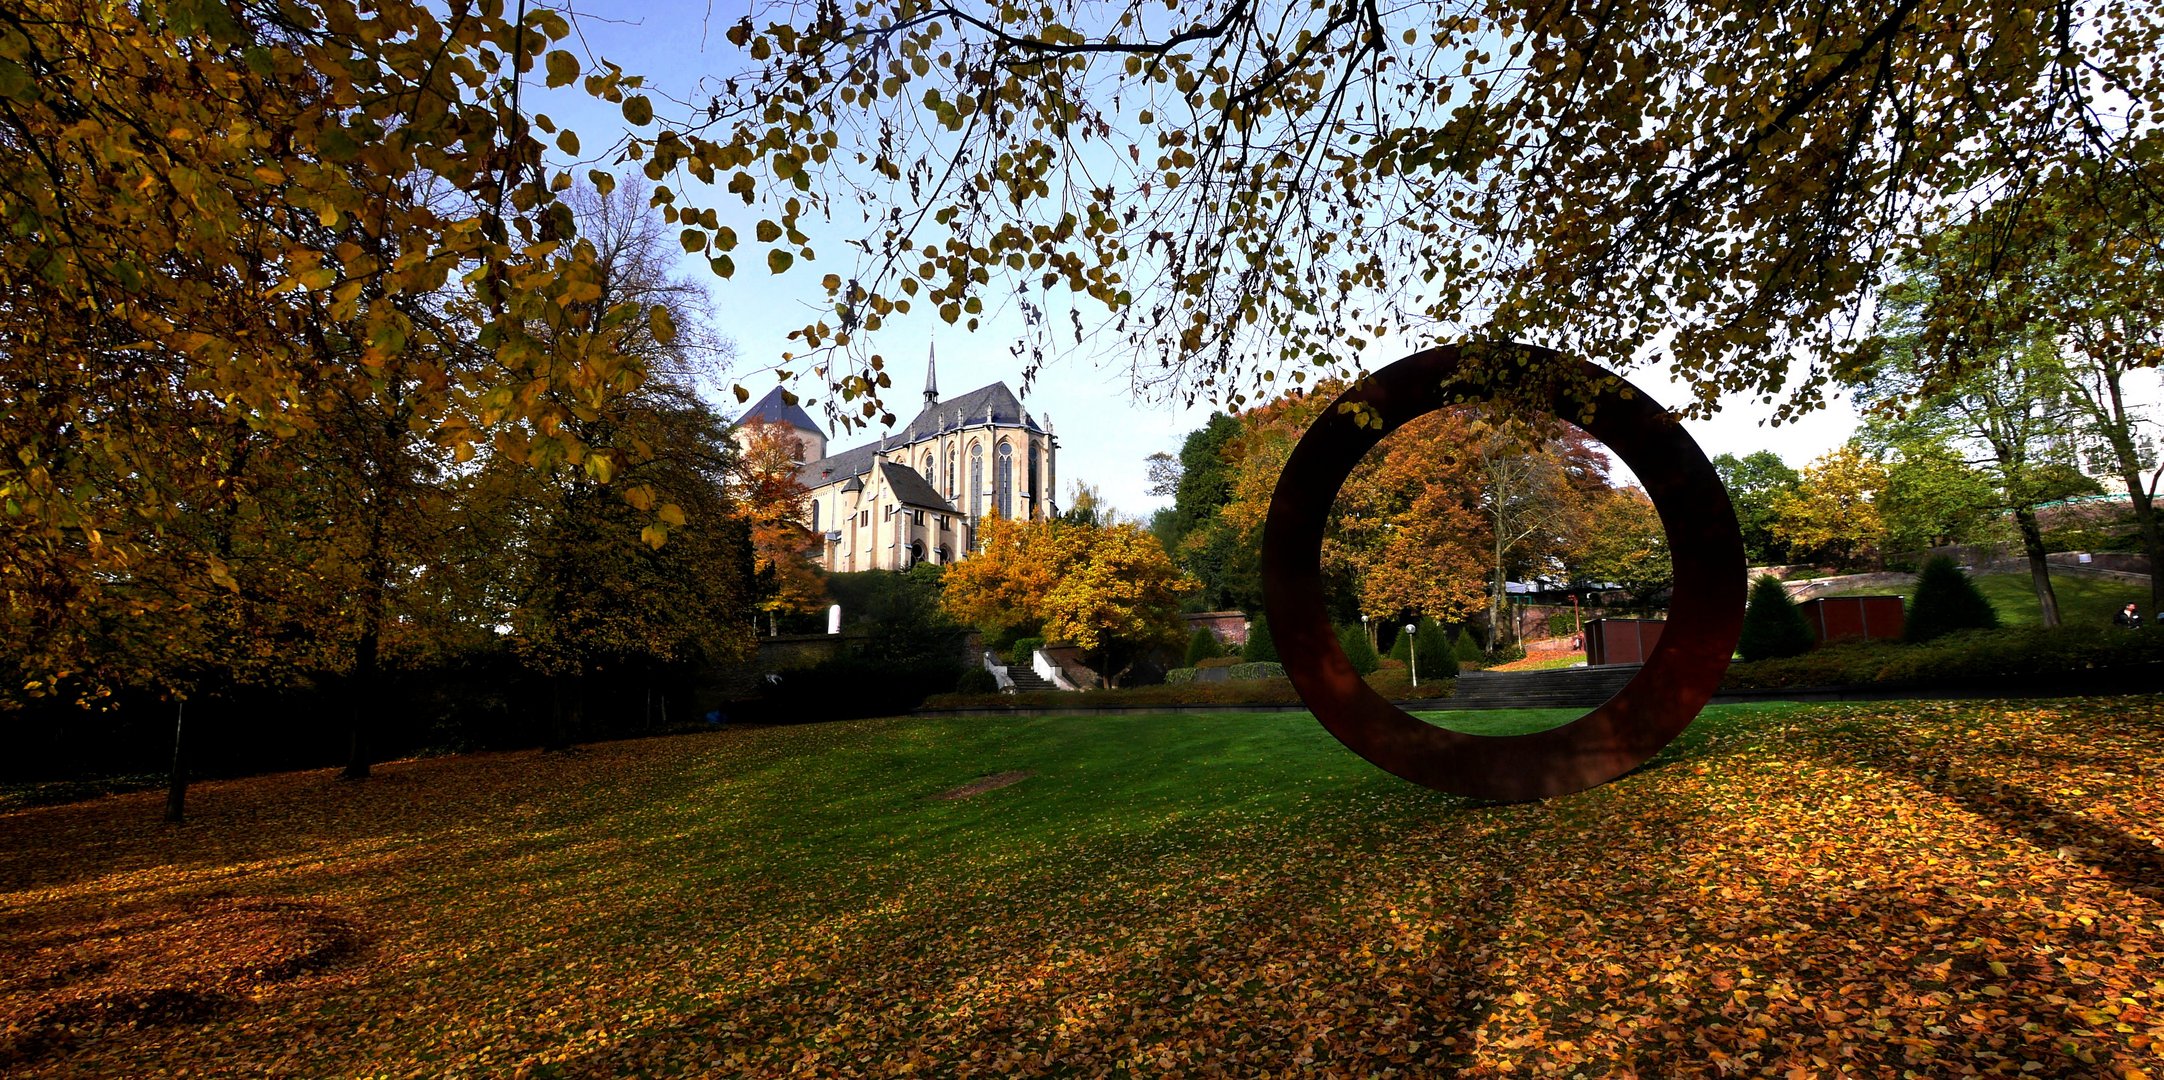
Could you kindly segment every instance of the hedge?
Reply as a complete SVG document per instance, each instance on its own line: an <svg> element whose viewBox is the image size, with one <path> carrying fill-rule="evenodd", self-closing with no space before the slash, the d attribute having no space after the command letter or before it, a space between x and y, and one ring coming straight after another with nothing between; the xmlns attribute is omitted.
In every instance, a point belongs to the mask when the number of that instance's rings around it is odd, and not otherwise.
<svg viewBox="0 0 2164 1080"><path fill-rule="evenodd" d="M1916 683L1947 684L1987 677L2071 675L2076 672L2164 664L2164 626L2102 633L2092 628L2021 628L1957 631L1925 643L1843 642L1825 646L1800 656L1731 664L1722 689L1771 689Z"/></svg>

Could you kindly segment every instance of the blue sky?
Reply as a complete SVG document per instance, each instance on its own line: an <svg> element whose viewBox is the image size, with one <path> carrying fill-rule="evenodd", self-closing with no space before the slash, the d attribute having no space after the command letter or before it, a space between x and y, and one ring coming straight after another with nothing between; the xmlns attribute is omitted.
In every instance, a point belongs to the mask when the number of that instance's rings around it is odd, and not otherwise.
<svg viewBox="0 0 2164 1080"><path fill-rule="evenodd" d="M1130 390L1125 354L1100 351L1052 358L1023 398L1026 406L1041 419L1049 414L1060 436L1062 486L1081 480L1096 485L1120 512L1144 516L1164 501L1146 495L1145 456L1158 449L1176 452L1185 433L1201 425L1211 408L1140 400ZM618 3L581 3L573 47L646 77L662 117L670 115L661 95L692 99L701 80L728 75L742 60L723 32L745 10L742 0ZM975 334L942 322L927 309L889 321L871 344L887 360L889 406L904 425L918 409L927 351L937 345L940 388L950 397L999 379L1020 390L1021 363L1009 351L1023 333L1019 313L993 306ZM774 384L772 369L792 346L786 335L824 305L817 279L829 269L847 274L847 264L803 266L777 277L759 267L741 266L732 280L715 279L702 260L686 256L684 273L710 284L714 323L737 343L736 377L756 396ZM1687 424L1709 455L1771 449L1798 467L1846 439L1856 426L1853 411L1840 402L1778 430L1759 423L1771 409L1734 403L1713 419ZM533 107L578 132L587 159L580 168L610 167L603 155L627 129L616 106L593 100L575 87L545 92L537 75L529 85ZM1686 397L1655 370L1628 373L1657 400L1678 403ZM1363 358L1371 368L1428 343L1384 342ZM733 195L697 192L688 201L728 212L743 205ZM807 377L791 384L817 416L820 381ZM837 434L836 448L857 445L880 431ZM840 252L841 229L827 243L807 224L816 248ZM726 222L748 235L753 219Z"/></svg>

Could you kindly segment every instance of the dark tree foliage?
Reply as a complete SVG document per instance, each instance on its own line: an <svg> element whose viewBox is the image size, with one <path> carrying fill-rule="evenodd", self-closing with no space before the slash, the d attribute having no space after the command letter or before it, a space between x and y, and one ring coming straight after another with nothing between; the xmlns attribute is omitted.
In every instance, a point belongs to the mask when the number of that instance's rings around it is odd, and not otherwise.
<svg viewBox="0 0 2164 1080"><path fill-rule="evenodd" d="M1356 625L1338 626L1337 633L1341 645L1356 673L1366 675L1376 670L1380 662L1380 657L1368 639L1363 627Z"/></svg>
<svg viewBox="0 0 2164 1080"><path fill-rule="evenodd" d="M1280 658L1269 629L1266 614L1258 612L1251 618L1246 642L1241 652L1242 658L1249 662L1278 662Z"/></svg>
<svg viewBox="0 0 2164 1080"><path fill-rule="evenodd" d="M1778 565L1789 561L1788 547L1773 535L1774 504L1784 495L1795 490L1801 483L1800 473L1785 464L1779 456L1770 450L1759 450L1741 459L1726 453L1716 456L1712 462L1729 493L1743 534L1747 557L1752 565Z"/></svg>
<svg viewBox="0 0 2164 1080"><path fill-rule="evenodd" d="M1788 596L1779 579L1767 574L1759 577L1754 584L1749 599L1738 649L1741 658L1748 661L1799 655L1810 650L1816 642L1799 609Z"/></svg>
<svg viewBox="0 0 2164 1080"><path fill-rule="evenodd" d="M1223 655L1223 650L1213 633L1205 628L1198 628L1191 637L1185 651L1183 667L1196 667L1200 661Z"/></svg>
<svg viewBox="0 0 2164 1080"><path fill-rule="evenodd" d="M1949 556L1936 556L1926 561L1919 574L1916 595L1905 623L1904 640L1922 643L1961 629L1995 629L2001 624L1996 611L1970 578Z"/></svg>

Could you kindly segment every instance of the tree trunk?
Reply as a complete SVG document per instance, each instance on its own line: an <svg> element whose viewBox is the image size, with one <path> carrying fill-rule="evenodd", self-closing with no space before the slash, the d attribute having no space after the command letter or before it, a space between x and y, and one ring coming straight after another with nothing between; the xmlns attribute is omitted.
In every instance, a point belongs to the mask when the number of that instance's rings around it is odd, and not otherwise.
<svg viewBox="0 0 2164 1080"><path fill-rule="evenodd" d="M173 747L165 813L165 821L176 823L183 821L187 781L183 751L183 727L185 699L177 699L173 740Z"/></svg>
<svg viewBox="0 0 2164 1080"><path fill-rule="evenodd" d="M2043 625L2048 628L2055 628L2061 625L2061 618L2054 591L2049 578L2048 561L2037 519L2033 508L2022 508L2014 510L2014 516L2021 535L2040 609Z"/></svg>
<svg viewBox="0 0 2164 1080"><path fill-rule="evenodd" d="M367 732L377 690L377 675L379 643L375 622L371 619L365 627L357 644L355 664L349 695L349 750L346 764L341 774L343 780L365 780L372 774Z"/></svg>
<svg viewBox="0 0 2164 1080"><path fill-rule="evenodd" d="M573 728L579 710L582 676L559 676L552 678L552 696L551 719L543 745L544 751L557 752L570 750L573 745Z"/></svg>

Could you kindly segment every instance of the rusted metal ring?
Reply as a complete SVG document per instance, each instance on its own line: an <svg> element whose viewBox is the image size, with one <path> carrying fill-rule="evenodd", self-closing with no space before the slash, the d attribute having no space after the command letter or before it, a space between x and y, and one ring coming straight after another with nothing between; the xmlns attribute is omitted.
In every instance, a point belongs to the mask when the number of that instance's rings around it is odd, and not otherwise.
<svg viewBox="0 0 2164 1080"><path fill-rule="evenodd" d="M1740 532L1727 492L1703 452L1674 418L1642 392L1603 368L1531 346L1507 346L1517 353L1481 388L1464 383L1462 351L1447 345L1415 354L1373 373L1332 403L1293 449L1275 491L1265 527L1262 566L1269 626L1288 674L1310 711L1344 745L1387 772L1426 787L1476 798L1516 802L1567 794L1603 784L1640 765L1680 734L1714 694L1739 640L1745 604L1746 568ZM1548 408L1556 415L1579 423L1627 465L1650 496L1668 537L1675 576L1669 620L1654 651L1634 678L1610 700L1567 725L1541 732L1499 737L1470 735L1429 725L1389 703L1355 673L1336 636L1324 599L1319 558L1325 523L1340 488L1366 452L1400 425L1466 397L1488 396L1512 384L1531 389L1533 375L1543 379ZM1361 403L1382 426L1363 426L1347 403Z"/></svg>

